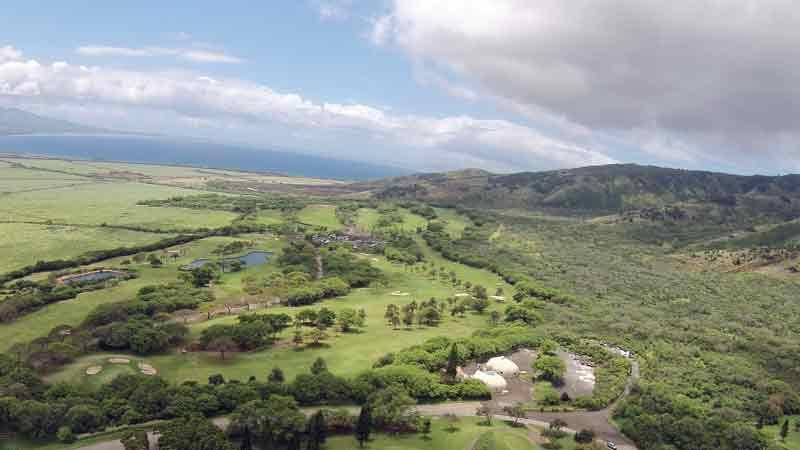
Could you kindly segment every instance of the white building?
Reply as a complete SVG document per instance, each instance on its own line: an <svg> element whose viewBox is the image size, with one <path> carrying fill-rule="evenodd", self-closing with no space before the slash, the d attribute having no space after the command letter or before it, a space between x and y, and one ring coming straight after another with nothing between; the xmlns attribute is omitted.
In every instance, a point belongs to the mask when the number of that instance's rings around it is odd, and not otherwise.
<svg viewBox="0 0 800 450"><path fill-rule="evenodd" d="M517 376L520 371L518 366L510 359L504 356L500 356L489 359L485 366L487 370L495 372L504 377L510 377Z"/></svg>
<svg viewBox="0 0 800 450"><path fill-rule="evenodd" d="M486 371L478 370L471 378L479 380L485 384L493 391L497 392L501 392L505 391L507 387L507 383L505 379L499 374L493 371Z"/></svg>

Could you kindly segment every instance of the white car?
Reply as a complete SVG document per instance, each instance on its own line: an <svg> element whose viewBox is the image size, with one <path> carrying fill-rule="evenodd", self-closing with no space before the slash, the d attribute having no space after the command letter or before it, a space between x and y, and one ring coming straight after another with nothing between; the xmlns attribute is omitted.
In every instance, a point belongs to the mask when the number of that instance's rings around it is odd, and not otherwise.
<svg viewBox="0 0 800 450"><path fill-rule="evenodd" d="M613 450L617 450L617 446L614 442L608 441L607 444L607 448Z"/></svg>

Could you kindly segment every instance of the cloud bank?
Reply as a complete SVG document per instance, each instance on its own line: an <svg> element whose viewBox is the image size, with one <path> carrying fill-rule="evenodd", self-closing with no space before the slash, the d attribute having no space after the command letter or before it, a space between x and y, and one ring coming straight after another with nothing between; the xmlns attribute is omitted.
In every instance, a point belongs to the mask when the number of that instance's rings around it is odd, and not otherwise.
<svg viewBox="0 0 800 450"><path fill-rule="evenodd" d="M175 71L135 71L96 66L89 67L62 62L49 63L25 59L18 49L0 46L0 98L6 103L110 128L129 129L133 123L136 130L163 133L188 133L196 136L232 139L267 146L285 146L316 150L323 154L392 164L420 170L433 170L479 166L494 170L544 169L615 162L613 158L601 151L546 136L533 128L506 120L492 120L463 116L439 117L394 114L375 106L310 100L299 94L278 92L267 86L239 79L219 78L193 72ZM130 56L150 56L159 50L94 47L83 51L99 54L126 54Z"/></svg>
<svg viewBox="0 0 800 450"><path fill-rule="evenodd" d="M414 62L452 81L443 86L455 92L480 92L481 98L495 102L539 123L561 123L564 130L586 130L617 139L650 155L670 161L762 166L769 170L800 169L800 122L800 64L800 8L789 0L772 0L667 2L652 0L569 1L553 0L438 0L392 0L388 12L374 21L371 36L375 44L400 47ZM454 86L451 74L457 74Z"/></svg>
<svg viewBox="0 0 800 450"><path fill-rule="evenodd" d="M156 57L173 56L185 60L195 62L238 64L244 62L240 58L216 51L199 49L191 49L156 47L144 47L138 48L122 47L99 45L85 45L77 48L75 53L86 56L110 56L133 57Z"/></svg>

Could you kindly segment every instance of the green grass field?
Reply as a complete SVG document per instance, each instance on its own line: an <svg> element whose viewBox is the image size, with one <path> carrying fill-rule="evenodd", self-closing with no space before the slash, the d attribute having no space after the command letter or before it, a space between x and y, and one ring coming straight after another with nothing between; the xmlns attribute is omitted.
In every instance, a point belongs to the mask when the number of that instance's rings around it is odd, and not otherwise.
<svg viewBox="0 0 800 450"><path fill-rule="evenodd" d="M368 231L372 231L376 226L381 215L378 210L370 208L363 208L358 210L356 221L357 226L363 230ZM398 209L398 214L404 218L402 222L393 224L393 227L398 227L406 231L414 231L419 227L425 227L427 224L427 220L420 216L412 213L405 209Z"/></svg>
<svg viewBox="0 0 800 450"><path fill-rule="evenodd" d="M88 183L92 181L91 179L67 174L58 174L12 167L6 166L0 166L0 195L25 191L46 189L69 186L79 183Z"/></svg>
<svg viewBox="0 0 800 450"><path fill-rule="evenodd" d="M66 259L80 255L88 250L100 250L151 243L172 236L167 235L106 228L0 223L0 272L6 272L34 263L39 260L47 260Z"/></svg>
<svg viewBox="0 0 800 450"><path fill-rule="evenodd" d="M155 228L191 228L216 227L228 224L237 216L233 213L218 211L204 211L181 208L159 208L136 205L139 200L168 198L172 196L196 194L196 191L177 188L136 183L122 182L118 183L100 183L86 184L66 189L52 189L44 191L22 192L4 197L0 205L0 216L9 221L43 221L50 220L57 223L98 225L104 223L115 225L131 225Z"/></svg>
<svg viewBox="0 0 800 450"><path fill-rule="evenodd" d="M221 361L219 354L200 352L182 354L178 352L147 358L165 379L177 382L189 380L204 381L212 374L221 373L227 378L246 380L252 375L263 379L273 367L281 367L289 378L307 370L316 357L324 357L333 372L343 376L353 376L370 367L383 354L417 344L433 337L444 335L455 337L467 336L486 323L488 315L467 314L465 318L446 316L438 327L393 330L384 323L383 316L386 306L391 303L402 305L414 299L418 301L432 297L442 299L457 293L453 287L419 274L405 271L403 266L389 263L382 256L374 263L390 277L389 287L357 289L345 297L324 301L312 307L317 308L324 306L337 310L344 308L364 308L367 313L367 327L360 333L338 334L331 329L331 338L324 347L296 349L287 343L259 352L240 353ZM426 248L429 260L457 272L462 279L487 286L506 286L498 276L489 272L445 261ZM219 303L225 298L237 298L242 295L240 280L245 273L225 274L223 282L214 289ZM54 380L72 380L82 377L90 362L78 360L50 378ZM228 316L190 326L191 333L195 338L205 328L214 324L235 322L236 317ZM197 247L214 248L212 244L223 238L213 238L196 243L190 254L195 255L203 253ZM296 313L300 308L270 308L269 313ZM253 269L254 273L269 271L272 264ZM290 340L292 330L286 330L281 339ZM407 296L390 295L397 291L411 294ZM108 354L99 354L91 357L108 358ZM502 304L494 303L492 308L502 308ZM275 241L275 250L281 241Z"/></svg>
<svg viewBox="0 0 800 450"><path fill-rule="evenodd" d="M479 437L485 433L493 433L497 444L496 450L537 450L542 448L529 440L528 435L530 429L523 427L516 428L499 421L494 421L491 427L479 424L479 420L474 418L461 418L456 425L457 430L453 432L446 430L447 424L442 418L432 418L431 434L427 438L419 434L397 435L375 434L365 448L371 450L442 450L446 449L461 450L470 450ZM359 446L354 437L350 436L331 436L324 447L328 450L355 450ZM574 449L574 443L567 439L563 439L558 442L563 443L562 450Z"/></svg>
<svg viewBox="0 0 800 450"><path fill-rule="evenodd" d="M343 228L342 224L338 219L335 214L336 207L334 205L319 204L307 206L297 213L297 220L302 223L324 227L325 227L329 230L339 230Z"/></svg>
<svg viewBox="0 0 800 450"><path fill-rule="evenodd" d="M800 423L800 415L790 416L782 417L777 425L765 426L763 430L774 442L777 445L785 448L789 450L800 450L800 431L795 430L796 424ZM783 423L787 418L789 421L789 432L785 441L780 438L780 430Z"/></svg>
<svg viewBox="0 0 800 450"><path fill-rule="evenodd" d="M469 223L468 219L457 213L454 209L446 208L435 208L438 218L438 219L445 222L445 229L449 234L455 238L461 237L463 230L467 227Z"/></svg>

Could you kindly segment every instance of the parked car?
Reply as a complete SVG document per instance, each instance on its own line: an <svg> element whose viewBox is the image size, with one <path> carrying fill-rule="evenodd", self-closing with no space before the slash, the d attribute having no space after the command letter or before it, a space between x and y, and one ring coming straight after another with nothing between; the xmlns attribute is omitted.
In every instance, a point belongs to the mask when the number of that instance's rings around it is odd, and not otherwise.
<svg viewBox="0 0 800 450"><path fill-rule="evenodd" d="M616 444L614 442L608 441L607 444L607 448L611 449L612 450L617 450L618 448Z"/></svg>

